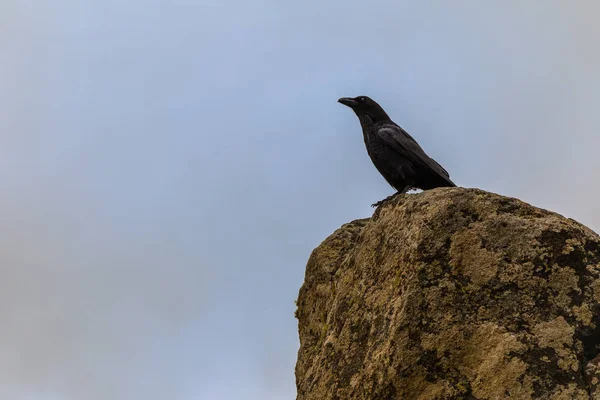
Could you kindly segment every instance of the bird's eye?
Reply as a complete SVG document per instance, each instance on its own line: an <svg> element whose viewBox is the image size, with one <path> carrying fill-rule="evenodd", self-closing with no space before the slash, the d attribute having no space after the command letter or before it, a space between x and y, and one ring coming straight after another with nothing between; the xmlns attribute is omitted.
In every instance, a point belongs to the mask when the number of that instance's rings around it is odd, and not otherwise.
<svg viewBox="0 0 600 400"><path fill-rule="evenodd" d="M360 102L364 102L365 101L365 97L360 97L359 100Z"/></svg>

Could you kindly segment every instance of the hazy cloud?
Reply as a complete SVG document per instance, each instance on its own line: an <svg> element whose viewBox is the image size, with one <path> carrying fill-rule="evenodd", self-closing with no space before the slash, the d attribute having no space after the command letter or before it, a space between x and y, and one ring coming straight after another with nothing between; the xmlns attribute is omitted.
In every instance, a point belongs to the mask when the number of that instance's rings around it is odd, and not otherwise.
<svg viewBox="0 0 600 400"><path fill-rule="evenodd" d="M60 0L47 4L13 0L0 4L0 320L0 397L18 400L125 399L288 399L296 396L293 371L298 343L293 303L303 279L305 263L312 248L342 223L371 214L371 203L393 193L368 160L355 116L335 103L337 97L370 94L448 170L456 183L514 196L577 219L595 229L600 227L598 136L600 95L597 2L546 1L542 3L457 1L450 5L440 2L286 2L129 1L80 2Z"/></svg>

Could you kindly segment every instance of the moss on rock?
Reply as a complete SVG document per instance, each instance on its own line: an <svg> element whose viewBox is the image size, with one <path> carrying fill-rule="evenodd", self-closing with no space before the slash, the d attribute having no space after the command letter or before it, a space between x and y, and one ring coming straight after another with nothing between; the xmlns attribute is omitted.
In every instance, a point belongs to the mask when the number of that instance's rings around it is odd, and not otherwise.
<svg viewBox="0 0 600 400"><path fill-rule="evenodd" d="M296 370L298 400L347 399L368 400L419 399L600 399L600 286L600 237L583 225L554 213L539 209L517 200L474 189L440 188L416 194L398 196L377 209L372 218L355 221L341 227L314 250L307 265L305 281L300 290L297 313L301 345Z"/></svg>

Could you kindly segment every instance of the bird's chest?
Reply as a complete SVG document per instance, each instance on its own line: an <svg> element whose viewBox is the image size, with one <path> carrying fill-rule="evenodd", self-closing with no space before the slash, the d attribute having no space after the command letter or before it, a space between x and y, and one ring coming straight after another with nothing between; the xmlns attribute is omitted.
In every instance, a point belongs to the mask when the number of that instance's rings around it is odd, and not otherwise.
<svg viewBox="0 0 600 400"><path fill-rule="evenodd" d="M392 148L386 145L384 141L375 133L368 133L364 135L364 140L368 155L369 155L373 162L377 166L383 166L391 160L394 156L394 152Z"/></svg>

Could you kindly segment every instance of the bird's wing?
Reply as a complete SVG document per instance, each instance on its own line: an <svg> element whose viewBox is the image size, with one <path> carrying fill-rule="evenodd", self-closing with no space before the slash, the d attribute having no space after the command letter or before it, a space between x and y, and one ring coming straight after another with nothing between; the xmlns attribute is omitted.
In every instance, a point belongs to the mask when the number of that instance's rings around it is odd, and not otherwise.
<svg viewBox="0 0 600 400"><path fill-rule="evenodd" d="M449 173L439 164L427 155L417 142L405 131L400 127L396 125L388 125L379 129L377 133L382 140L388 145L393 148L412 162L417 165L431 170L441 176L449 178Z"/></svg>
<svg viewBox="0 0 600 400"><path fill-rule="evenodd" d="M432 161L443 171L445 176L449 178L449 174L445 168L444 168L438 163L434 159L428 158Z"/></svg>

